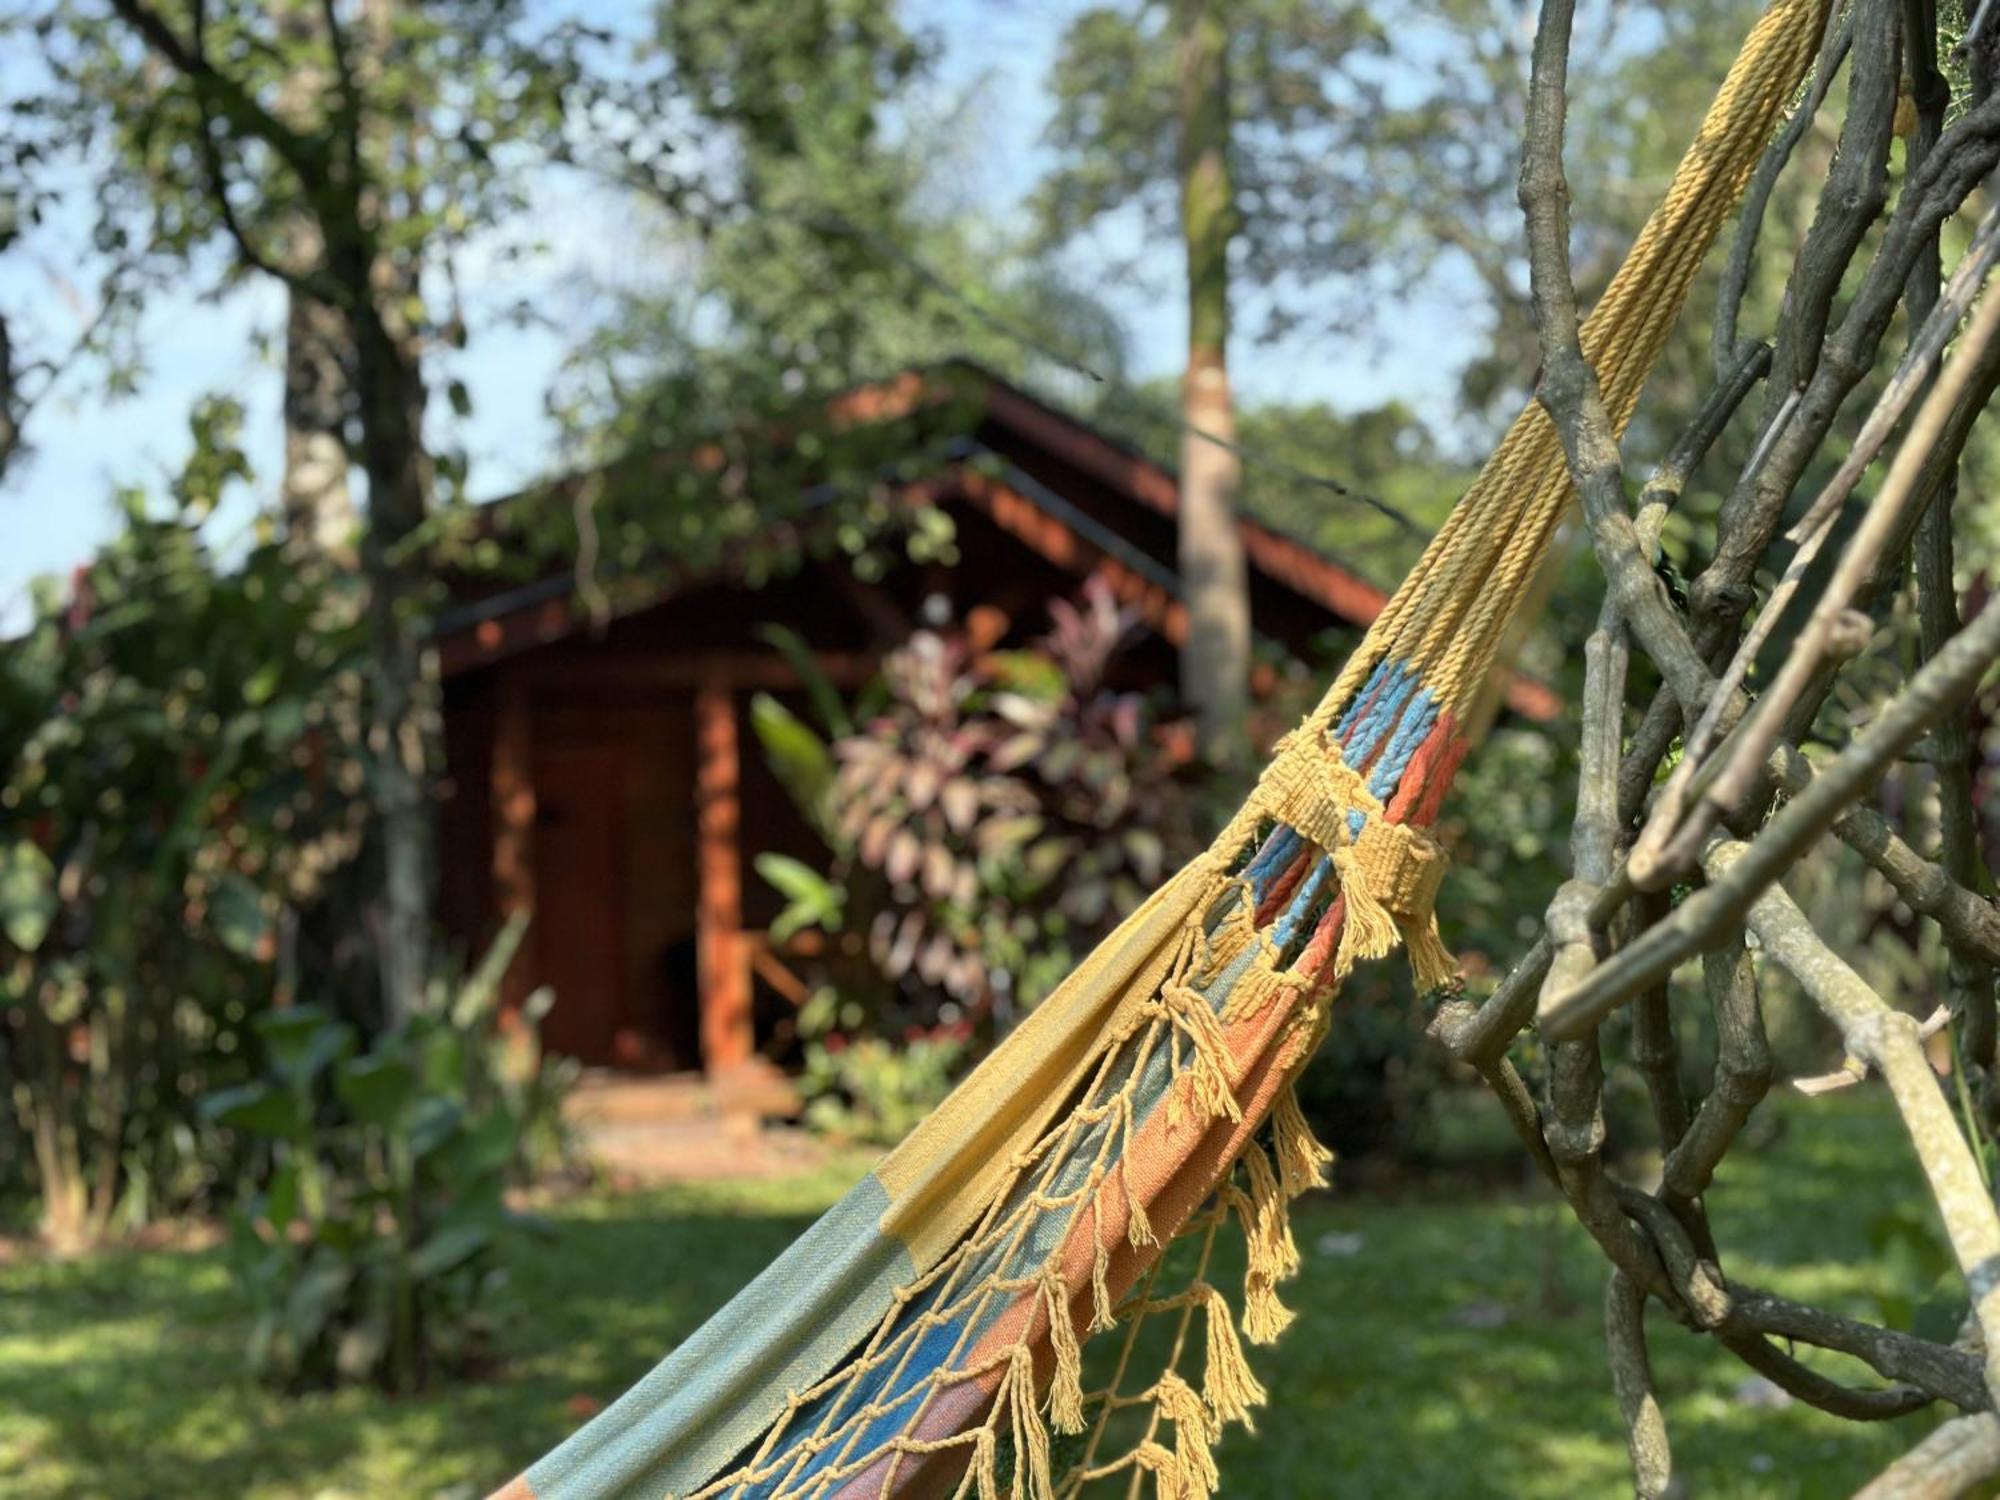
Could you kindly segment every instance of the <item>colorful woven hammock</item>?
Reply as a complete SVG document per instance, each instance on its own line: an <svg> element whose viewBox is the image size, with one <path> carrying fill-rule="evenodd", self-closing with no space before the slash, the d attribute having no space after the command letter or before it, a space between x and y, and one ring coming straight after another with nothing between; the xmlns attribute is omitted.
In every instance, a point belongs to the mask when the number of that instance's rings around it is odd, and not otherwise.
<svg viewBox="0 0 2000 1500"><path fill-rule="evenodd" d="M1248 1243L1240 1329L1253 1343L1274 1340L1290 1320L1275 1290L1300 1264L1288 1229L1287 1200L1320 1183L1328 1154L1311 1138L1290 1085L1327 1027L1331 997L1355 964L1407 946L1422 986L1445 987L1455 974L1432 915L1446 857L1427 833L1466 746L1460 731L1568 504L1571 489L1553 426L1532 406L1516 422L1314 713L1282 742L1252 796L1211 847L1135 911L920 1127L756 1280L614 1404L498 1494L497 1500L943 1496L1051 1500L1105 1488L1136 1496L1149 1473L1160 1497L1207 1497L1219 1484L1211 1443L1266 1397L1243 1355L1231 1302L1208 1278L1210 1245L1233 1220ZM1776 0L1753 29L1658 208L1582 332L1610 414L1622 432L1694 276L1800 82L1817 43L1828 0ZM1081 1342L1122 1328L1109 1378L1085 1389ZM1192 1278L1171 1289L1160 1272L1165 1245L1183 1235L1197 1239ZM1137 1333L1152 1318L1169 1323L1164 1355L1144 1356Z"/></svg>

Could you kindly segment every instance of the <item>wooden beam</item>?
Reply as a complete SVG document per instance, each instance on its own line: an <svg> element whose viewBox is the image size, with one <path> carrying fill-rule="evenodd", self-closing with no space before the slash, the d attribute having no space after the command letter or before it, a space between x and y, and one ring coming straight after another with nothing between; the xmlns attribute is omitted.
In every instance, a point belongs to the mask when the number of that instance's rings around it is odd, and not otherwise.
<svg viewBox="0 0 2000 1500"><path fill-rule="evenodd" d="M502 673L498 685L494 740L489 769L489 796L492 825L491 877L495 912L503 923L522 913L532 914L536 899L534 845L537 804L533 773L533 741L529 686L518 673ZM502 1002L507 1009L517 1009L531 989L533 938L532 930L524 953L517 955L502 983Z"/></svg>
<svg viewBox="0 0 2000 1500"><path fill-rule="evenodd" d="M1137 612L1146 625L1177 648L1186 639L1187 617L1185 606L1163 587L1087 541L1011 486L968 467L958 477L958 490L973 507L987 515L1001 529L1055 566L1079 575L1095 571L1107 580L1117 600Z"/></svg>
<svg viewBox="0 0 2000 1500"><path fill-rule="evenodd" d="M737 689L794 690L804 685L799 675L781 655L768 651L720 648L708 649L627 651L586 645L549 654L523 664L540 692L557 694L573 690L609 690L627 694L697 691L710 684L725 683ZM867 683L879 668L880 656L864 652L817 652L815 664L835 686L852 689Z"/></svg>
<svg viewBox="0 0 2000 1500"><path fill-rule="evenodd" d="M750 954L742 929L740 750L735 704L728 679L716 676L698 688L695 695L697 864L697 959L700 994L700 1036L704 1069L711 1075L737 1070L752 1062L755 1050Z"/></svg>

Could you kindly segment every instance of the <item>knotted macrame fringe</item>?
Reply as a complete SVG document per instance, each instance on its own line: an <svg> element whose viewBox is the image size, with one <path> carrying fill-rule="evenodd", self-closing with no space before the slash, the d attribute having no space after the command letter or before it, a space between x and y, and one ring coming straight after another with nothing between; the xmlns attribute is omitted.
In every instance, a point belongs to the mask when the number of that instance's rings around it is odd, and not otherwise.
<svg viewBox="0 0 2000 1500"><path fill-rule="evenodd" d="M1392 820L1361 774L1346 765L1339 744L1309 723L1280 740L1249 804L1274 823L1289 827L1330 857L1345 908L1330 978L1337 985L1361 961L1383 958L1407 941L1420 985L1428 991L1451 983L1456 967L1437 932L1434 905L1448 862L1442 847L1423 828Z"/></svg>
<svg viewBox="0 0 2000 1500"><path fill-rule="evenodd" d="M1050 1387L1050 1419L1059 1433L1074 1434L1084 1430L1081 1351L1072 1319L1067 1285L1054 1268L1044 1269L1041 1281L1041 1293L1050 1331L1055 1368Z"/></svg>
<svg viewBox="0 0 2000 1500"><path fill-rule="evenodd" d="M1154 1404L1161 1418L1175 1427L1175 1444L1170 1475L1178 1494L1190 1500L1204 1500L1218 1489L1220 1481L1211 1446L1219 1435L1219 1427L1207 1402L1177 1374L1169 1372L1155 1385Z"/></svg>

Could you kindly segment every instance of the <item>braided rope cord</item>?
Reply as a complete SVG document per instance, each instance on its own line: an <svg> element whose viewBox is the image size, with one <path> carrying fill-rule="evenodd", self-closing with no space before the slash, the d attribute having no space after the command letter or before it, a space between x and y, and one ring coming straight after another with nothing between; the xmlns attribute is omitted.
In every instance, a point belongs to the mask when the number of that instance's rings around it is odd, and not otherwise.
<svg viewBox="0 0 2000 1500"><path fill-rule="evenodd" d="M1149 1476L1161 1497L1207 1497L1219 1484L1210 1444L1266 1396L1241 1352L1230 1302L1210 1280L1217 1237L1235 1220L1247 1245L1242 1332L1267 1343L1290 1321L1273 1288L1299 1268L1285 1205L1321 1180L1328 1154L1310 1137L1290 1084L1328 1025L1330 999L1353 964L1407 945L1424 984L1445 983L1451 972L1431 915L1444 857L1425 832L1464 747L1445 744L1480 689L1569 504L1571 489L1557 434L1534 405L1520 416L1315 710L1283 743L1252 796L1207 852L1174 878L1200 888L1185 921L1122 988L1095 1064L1068 1110L1012 1162L975 1226L936 1263L899 1290L871 1337L822 1381L791 1394L753 1453L686 1499L914 1494L1064 1500L1118 1484L1135 1500ZM1752 29L1664 197L1580 333L1616 430L1622 434L1692 282L1813 56L1828 0L1775 0ZM1123 1325L1109 1379L1086 1390L1080 1344ZM1185 1235L1200 1241L1188 1280L1162 1289L1165 1245ZM1142 1324L1174 1314L1158 1365L1142 1352ZM1180 1155L1163 1169L1145 1142L1163 1130ZM1124 1413L1142 1414L1130 1442L1114 1433ZM1073 1451L1052 1454L1049 1426L1074 1439ZM1201 1345L1199 1381L1183 1373Z"/></svg>

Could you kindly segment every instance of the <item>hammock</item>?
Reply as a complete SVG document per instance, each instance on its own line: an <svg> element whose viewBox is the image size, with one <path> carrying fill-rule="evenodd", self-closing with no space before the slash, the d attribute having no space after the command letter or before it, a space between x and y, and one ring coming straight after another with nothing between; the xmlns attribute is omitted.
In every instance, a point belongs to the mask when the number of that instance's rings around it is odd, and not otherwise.
<svg viewBox="0 0 2000 1500"><path fill-rule="evenodd" d="M1405 947L1426 990L1455 979L1432 912L1446 857L1428 832L1467 744L1461 730L1570 500L1566 466L1551 422L1533 405L1518 419L1312 715L1281 742L1250 798L1215 842L1126 919L924 1123L748 1287L621 1398L496 1495L495 1500L936 1496L1054 1500L1104 1488L1137 1496L1149 1474L1159 1497L1207 1497L1219 1485L1211 1444L1266 1398L1240 1347L1237 1312L1209 1275L1211 1246L1233 1222L1248 1244L1239 1328L1254 1343L1273 1341L1291 1319L1275 1290L1300 1264L1288 1227L1287 1200L1319 1184L1330 1155L1311 1137L1290 1085L1327 1028L1331 998L1355 964ZM1621 433L1700 265L1813 56L1828 0L1775 0L1751 31L1660 205L1582 331L1609 413ZM1109 1380L1084 1388L1081 1343L1120 1329ZM1161 1269L1165 1245L1185 1235L1196 1240L1193 1277L1170 1287ZM1145 1357L1136 1335L1153 1318L1169 1324L1165 1360Z"/></svg>

